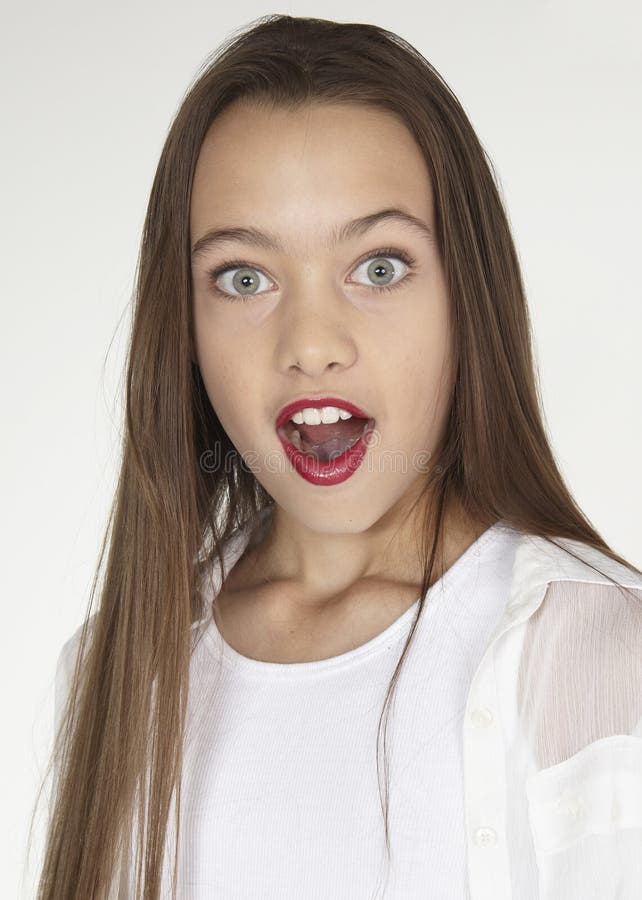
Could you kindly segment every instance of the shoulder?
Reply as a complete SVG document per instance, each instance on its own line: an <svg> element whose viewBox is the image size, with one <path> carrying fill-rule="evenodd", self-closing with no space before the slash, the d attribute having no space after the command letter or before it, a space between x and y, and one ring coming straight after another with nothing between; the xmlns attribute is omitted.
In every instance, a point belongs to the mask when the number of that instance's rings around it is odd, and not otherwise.
<svg viewBox="0 0 642 900"><path fill-rule="evenodd" d="M86 626L90 636L93 631L97 617L97 613L94 613L84 622L80 624L64 642L59 651L56 669L62 672L66 671L70 668L73 669L80 645L82 637L83 630Z"/></svg>
<svg viewBox="0 0 642 900"><path fill-rule="evenodd" d="M528 555L532 575L538 582L544 597L526 623L519 668L518 693L522 722L530 736L539 767L556 765L593 742L616 735L642 735L642 578L635 570L614 561L607 555L579 542L560 541L563 547L569 545L575 557L558 548L548 549L539 537Z"/></svg>
<svg viewBox="0 0 642 900"><path fill-rule="evenodd" d="M549 649L557 645L559 653L564 653L569 670L576 666L594 664L595 672L602 665L610 668L611 677L627 668L632 675L635 665L642 665L642 576L636 570L613 559L605 553L582 542L556 538L553 543L543 538L530 536L527 547L516 566L521 565L518 577L529 578L543 591L543 598L531 617L528 626L530 633L539 634Z"/></svg>
<svg viewBox="0 0 642 900"><path fill-rule="evenodd" d="M88 633L88 640L91 636L97 616L96 612L74 630L74 631L65 641L58 653L55 671L55 722L57 731L60 724L71 686L81 642L83 630L86 626Z"/></svg>
<svg viewBox="0 0 642 900"><path fill-rule="evenodd" d="M519 577L543 584L553 581L573 581L587 583L611 584L615 586L622 585L629 588L642 589L642 575L630 566L613 559L606 553L584 542L560 537L549 538L527 533L520 533L515 563L516 573Z"/></svg>

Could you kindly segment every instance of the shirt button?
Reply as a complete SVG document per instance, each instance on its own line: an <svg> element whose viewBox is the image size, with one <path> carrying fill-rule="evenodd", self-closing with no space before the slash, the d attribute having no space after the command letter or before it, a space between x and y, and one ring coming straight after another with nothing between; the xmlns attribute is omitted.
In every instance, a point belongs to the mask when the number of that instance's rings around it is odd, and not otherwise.
<svg viewBox="0 0 642 900"><path fill-rule="evenodd" d="M489 847L497 845L497 832L493 829L489 827L481 827L476 830L474 834L474 841L477 846L482 847Z"/></svg>
<svg viewBox="0 0 642 900"><path fill-rule="evenodd" d="M493 721L494 717L492 711L486 707L481 706L472 710L470 714L470 720L473 725L477 727L488 727Z"/></svg>

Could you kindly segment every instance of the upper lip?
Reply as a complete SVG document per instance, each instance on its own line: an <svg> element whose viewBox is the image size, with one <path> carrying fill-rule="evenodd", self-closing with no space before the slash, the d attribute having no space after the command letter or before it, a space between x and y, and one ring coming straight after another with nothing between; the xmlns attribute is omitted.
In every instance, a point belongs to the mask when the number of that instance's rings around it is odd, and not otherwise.
<svg viewBox="0 0 642 900"><path fill-rule="evenodd" d="M301 398L291 402L284 406L279 413L276 420L276 427L278 428L286 424L297 411L304 408L320 408L329 406L338 407L346 410L354 416L358 418L371 419L372 417L366 412L349 401L335 397L323 397L319 398Z"/></svg>

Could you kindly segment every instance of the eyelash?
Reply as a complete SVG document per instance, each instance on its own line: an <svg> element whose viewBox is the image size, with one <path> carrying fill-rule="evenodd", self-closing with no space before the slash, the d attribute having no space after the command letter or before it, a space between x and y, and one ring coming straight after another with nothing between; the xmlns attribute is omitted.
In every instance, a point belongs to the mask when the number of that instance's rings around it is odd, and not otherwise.
<svg viewBox="0 0 642 900"><path fill-rule="evenodd" d="M365 255L356 263L355 268L359 267L363 262L380 257L386 258L390 257L401 259L409 269L405 276L392 285L386 285L380 286L372 285L372 289L378 292L391 292L413 277L416 260L407 253L396 248L387 247L376 250ZM258 295L233 295L221 290L216 285L216 281L220 275L231 269L247 267L265 274L262 269L253 265L244 259L230 259L214 269L207 272L207 278L213 290L225 300L232 302L245 302L252 299Z"/></svg>

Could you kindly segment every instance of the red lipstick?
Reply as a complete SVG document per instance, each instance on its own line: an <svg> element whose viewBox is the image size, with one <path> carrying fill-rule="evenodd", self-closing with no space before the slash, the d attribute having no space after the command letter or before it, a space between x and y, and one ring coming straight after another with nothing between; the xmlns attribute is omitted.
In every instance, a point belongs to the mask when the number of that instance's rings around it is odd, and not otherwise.
<svg viewBox="0 0 642 900"><path fill-rule="evenodd" d="M370 440L370 436L374 428L375 419L348 401L333 397L303 398L286 405L277 416L275 424L278 436L290 461L298 473L310 483L317 485L334 485L345 481L356 471L366 455ZM285 427L293 415L299 410L305 408L319 408L331 406L346 410L356 418L367 420L363 433L353 445L347 448L341 456L324 462L309 453L305 453L298 449L288 438Z"/></svg>

